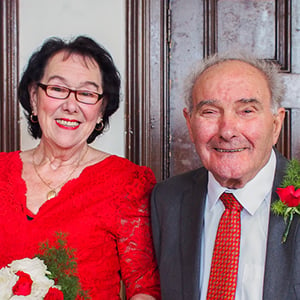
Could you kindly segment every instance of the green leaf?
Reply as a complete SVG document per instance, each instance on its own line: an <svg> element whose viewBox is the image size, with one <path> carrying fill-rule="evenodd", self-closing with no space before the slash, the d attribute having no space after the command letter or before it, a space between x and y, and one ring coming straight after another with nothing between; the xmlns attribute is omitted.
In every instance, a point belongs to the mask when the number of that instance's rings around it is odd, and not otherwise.
<svg viewBox="0 0 300 300"><path fill-rule="evenodd" d="M296 190L300 188L300 164L298 160L294 159L292 159L289 163L286 172L286 174L283 179L282 186L283 188L291 185L295 187L295 191Z"/></svg>
<svg viewBox="0 0 300 300"><path fill-rule="evenodd" d="M275 215L280 215L284 216L287 208L289 208L280 200L275 201L271 206L271 209Z"/></svg>
<svg viewBox="0 0 300 300"><path fill-rule="evenodd" d="M76 259L74 254L75 250L67 247L67 239L66 241L67 234L61 232L56 234L57 238L54 244L50 246L49 241L46 241L40 245L40 254L36 255L39 258L43 260L51 274L50 273L48 277L55 280L56 285L59 285L64 295L64 300L76 300L77 295L81 295L85 299L89 299L87 291L83 291L79 282L77 275L77 264Z"/></svg>

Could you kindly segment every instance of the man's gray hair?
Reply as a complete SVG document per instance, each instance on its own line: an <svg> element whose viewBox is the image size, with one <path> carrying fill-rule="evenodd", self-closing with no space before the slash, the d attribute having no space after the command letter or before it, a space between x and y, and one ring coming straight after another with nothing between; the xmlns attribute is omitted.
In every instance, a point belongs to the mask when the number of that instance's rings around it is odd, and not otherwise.
<svg viewBox="0 0 300 300"><path fill-rule="evenodd" d="M236 60L241 61L250 65L262 72L266 79L271 93L271 105L272 111L275 115L280 106L284 96L285 88L282 78L283 77L279 74L280 70L280 66L276 63L272 61L264 59L259 59L246 53L239 52L235 53L231 52L221 54L217 53L199 62L187 78L185 82L185 101L188 109L191 114L193 107L192 93L195 82L204 71L213 66L222 63L222 62Z"/></svg>

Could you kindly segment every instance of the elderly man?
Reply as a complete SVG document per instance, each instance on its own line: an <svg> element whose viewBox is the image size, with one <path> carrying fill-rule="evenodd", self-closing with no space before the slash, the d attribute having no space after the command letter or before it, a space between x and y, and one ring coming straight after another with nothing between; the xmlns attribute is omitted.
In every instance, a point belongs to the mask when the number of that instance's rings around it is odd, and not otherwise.
<svg viewBox="0 0 300 300"><path fill-rule="evenodd" d="M204 167L166 180L155 187L152 197L152 223L155 249L160 271L162 295L163 300L245 299L250 300L293 300L300 299L300 235L296 233L300 225L299 218L295 217L287 241L282 245L281 240L285 227L283 218L272 214L270 207L272 202L278 199L276 188L280 185L286 169L287 160L276 151L274 147L280 133L286 110L280 104L284 90L277 67L270 62L241 55L237 58L231 58L215 55L203 61L193 78L187 104L184 114L191 139Z"/></svg>

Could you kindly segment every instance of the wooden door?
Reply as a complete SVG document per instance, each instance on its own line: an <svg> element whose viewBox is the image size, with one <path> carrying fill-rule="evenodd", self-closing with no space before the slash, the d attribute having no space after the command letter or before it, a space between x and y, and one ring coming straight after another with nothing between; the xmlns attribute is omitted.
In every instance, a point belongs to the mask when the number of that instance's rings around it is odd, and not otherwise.
<svg viewBox="0 0 300 300"><path fill-rule="evenodd" d="M128 157L137 163L149 165L154 171L159 180L196 168L201 165L193 145L190 140L182 112L184 105L184 87L183 82L193 66L199 59L219 51L225 51L238 47L253 53L259 57L276 61L281 65L281 70L287 89L284 105L286 109L286 120L277 147L288 158L294 157L300 159L300 30L300 2L289 0L173 0L167 1L151 0L144 13L140 11L137 24L143 24L135 31L131 31L142 44L135 43L135 50L143 59L143 63L130 65L146 76L127 74L130 83L133 78L135 86L144 88L133 96L129 92L127 100L130 108L137 104L137 98L140 102L134 109L139 111L139 115L135 116L128 111L129 121L139 125L138 134L128 122L128 132L132 136L128 140ZM128 48L131 54L132 42ZM135 144L129 143L135 137ZM142 41L138 38L143 36Z"/></svg>

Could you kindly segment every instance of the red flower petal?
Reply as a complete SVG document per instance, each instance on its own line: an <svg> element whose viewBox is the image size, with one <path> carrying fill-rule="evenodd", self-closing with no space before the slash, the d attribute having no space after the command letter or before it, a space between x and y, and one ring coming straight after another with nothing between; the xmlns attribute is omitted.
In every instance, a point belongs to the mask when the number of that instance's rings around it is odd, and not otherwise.
<svg viewBox="0 0 300 300"><path fill-rule="evenodd" d="M56 288L53 288L51 287L45 297L44 300L62 300L64 299L64 295L63 295L62 291Z"/></svg>
<svg viewBox="0 0 300 300"><path fill-rule="evenodd" d="M29 274L25 273L21 271L19 271L15 274L19 276L19 278L15 285L13 287L13 294L16 295L23 296L27 296L31 294L31 289L33 281L32 280Z"/></svg>
<svg viewBox="0 0 300 300"><path fill-rule="evenodd" d="M277 193L284 204L290 207L297 207L299 204L300 206L300 189L297 189L295 192L294 186L288 186L285 188L279 188L277 189Z"/></svg>

